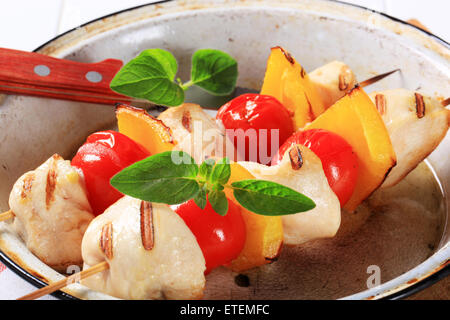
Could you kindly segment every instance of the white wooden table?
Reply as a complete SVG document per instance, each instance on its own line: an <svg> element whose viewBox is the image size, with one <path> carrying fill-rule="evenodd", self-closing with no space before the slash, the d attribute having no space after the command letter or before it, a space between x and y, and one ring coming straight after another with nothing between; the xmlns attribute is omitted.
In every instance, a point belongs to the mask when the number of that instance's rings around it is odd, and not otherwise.
<svg viewBox="0 0 450 320"><path fill-rule="evenodd" d="M10 48L29 51L33 50L57 35L96 18L124 9L148 3L157 2L152 0L30 0L2 0L0 4L0 47ZM413 18L417 19L431 31L446 41L450 41L450 24L447 19L450 11L450 0L347 0L343 2L353 3L386 13L392 16L405 20ZM14 299L35 290L34 287L0 264L0 299ZM448 290L450 281L447 279L435 286L444 291ZM429 296L433 298L442 297L439 293L432 292ZM420 294L420 298L427 298L427 290ZM54 299L51 295L40 299Z"/></svg>

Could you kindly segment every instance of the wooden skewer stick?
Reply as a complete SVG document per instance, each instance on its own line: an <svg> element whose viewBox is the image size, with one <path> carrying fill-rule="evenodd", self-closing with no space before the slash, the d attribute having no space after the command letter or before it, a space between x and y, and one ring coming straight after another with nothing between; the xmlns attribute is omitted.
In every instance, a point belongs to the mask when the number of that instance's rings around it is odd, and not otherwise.
<svg viewBox="0 0 450 320"><path fill-rule="evenodd" d="M441 104L445 107L449 105L450 105L450 97L446 99L441 102Z"/></svg>
<svg viewBox="0 0 450 320"><path fill-rule="evenodd" d="M72 275L61 280L48 285L48 286L42 288L22 297L16 300L31 300L36 299L45 295L50 294L70 284L77 282L82 279L84 279L90 276L105 270L109 269L109 264L105 261L94 266L80 272Z"/></svg>
<svg viewBox="0 0 450 320"><path fill-rule="evenodd" d="M5 212L0 214L0 221L8 220L9 219L14 217L14 213L10 210L9 210Z"/></svg>
<svg viewBox="0 0 450 320"><path fill-rule="evenodd" d="M397 69L372 77L361 82L358 84L362 87L365 87L378 81L390 75L395 72L400 71L400 69Z"/></svg>

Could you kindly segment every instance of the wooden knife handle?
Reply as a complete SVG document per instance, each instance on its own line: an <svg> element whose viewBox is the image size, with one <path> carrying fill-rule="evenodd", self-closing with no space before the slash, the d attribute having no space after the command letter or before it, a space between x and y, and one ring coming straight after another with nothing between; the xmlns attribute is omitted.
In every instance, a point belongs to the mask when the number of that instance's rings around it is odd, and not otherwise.
<svg viewBox="0 0 450 320"><path fill-rule="evenodd" d="M112 104L119 101L129 101L129 98L114 92L110 89L109 85L115 74L119 71L123 64L122 60L110 59L95 63L84 63L61 59L56 58L33 52L26 52L12 49L0 48L0 92L13 93L33 95L80 101L84 101L83 97L89 97L86 102L96 102L91 97L108 96L102 103Z"/></svg>

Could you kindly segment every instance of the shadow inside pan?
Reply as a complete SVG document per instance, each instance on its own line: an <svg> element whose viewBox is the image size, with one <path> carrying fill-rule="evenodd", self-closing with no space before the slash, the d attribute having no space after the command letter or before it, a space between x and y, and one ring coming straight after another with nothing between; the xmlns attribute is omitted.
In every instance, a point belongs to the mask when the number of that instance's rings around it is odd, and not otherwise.
<svg viewBox="0 0 450 320"><path fill-rule="evenodd" d="M216 269L207 278L206 299L332 299L341 298L367 289L377 284L373 275L377 272L380 276L381 283L388 281L415 267L424 261L437 249L443 233L444 217L443 196L440 187L427 163L423 162L409 175L395 187L375 192L355 213L343 212L341 228L335 238L312 241L297 247L284 247L278 260L272 264L239 274L230 271L225 268Z"/></svg>

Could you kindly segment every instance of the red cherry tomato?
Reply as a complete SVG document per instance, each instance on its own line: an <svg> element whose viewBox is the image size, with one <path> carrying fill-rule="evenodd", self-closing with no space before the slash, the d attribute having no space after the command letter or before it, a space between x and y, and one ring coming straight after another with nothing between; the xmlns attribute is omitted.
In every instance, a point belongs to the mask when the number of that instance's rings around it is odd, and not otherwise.
<svg viewBox="0 0 450 320"><path fill-rule="evenodd" d="M311 130L298 131L294 134L283 144L274 158L271 164L276 164L280 162L285 152L294 144L300 144L305 146L312 150L320 159L329 184L332 189L339 199L341 206L344 206L353 193L355 187L358 174L358 166L357 157L352 148L342 137L332 132L321 129L309 129Z"/></svg>
<svg viewBox="0 0 450 320"><path fill-rule="evenodd" d="M195 235L206 261L206 269L205 274L207 274L216 267L227 264L237 257L244 247L246 236L245 224L241 215L240 208L228 199L229 208L226 216L221 216L214 211L209 201L204 209L198 208L193 199L181 204L170 207L182 218L193 233Z"/></svg>
<svg viewBox="0 0 450 320"><path fill-rule="evenodd" d="M110 179L118 172L132 164L151 155L140 145L121 133L113 131L102 131L93 134L88 137L85 143L79 149L72 161L72 165L78 168L83 172L88 195L88 199L95 215L99 215L112 204L124 196L110 185Z"/></svg>
<svg viewBox="0 0 450 320"><path fill-rule="evenodd" d="M234 131L232 136L228 133L240 155L245 155L245 160L266 164L270 164L270 161L284 141L291 136L294 130L290 112L276 98L267 95L253 94L245 94L235 98L224 105L219 109L216 118L222 122L225 128L234 130L241 129L245 131ZM274 144L271 143L272 135L271 129L278 130L278 139L275 139ZM246 145L241 146L244 140Z"/></svg>

